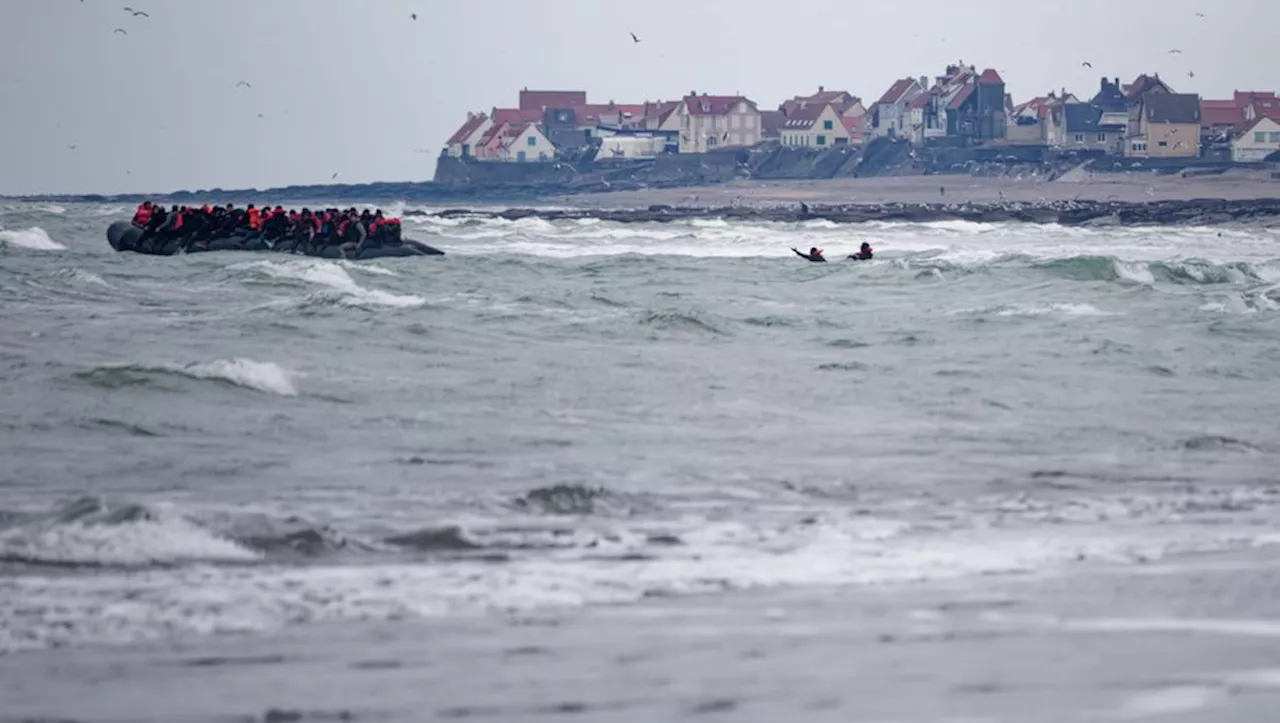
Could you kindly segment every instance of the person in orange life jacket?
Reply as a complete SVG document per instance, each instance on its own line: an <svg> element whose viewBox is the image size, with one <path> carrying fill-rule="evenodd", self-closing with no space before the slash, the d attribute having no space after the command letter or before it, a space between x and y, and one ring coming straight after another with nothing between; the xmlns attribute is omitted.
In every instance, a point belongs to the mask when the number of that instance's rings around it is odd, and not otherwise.
<svg viewBox="0 0 1280 723"><path fill-rule="evenodd" d="M146 228L153 214L152 205L150 201L144 201L138 207L132 220L132 225L142 228Z"/></svg>
<svg viewBox="0 0 1280 723"><path fill-rule="evenodd" d="M826 261L823 255L823 251L816 247L811 247L808 254L799 251L794 248L790 249L799 256L814 263L825 263Z"/></svg>
<svg viewBox="0 0 1280 723"><path fill-rule="evenodd" d="M852 254L847 258L857 260L869 260L873 258L873 250L869 243L864 241L861 245L859 252Z"/></svg>

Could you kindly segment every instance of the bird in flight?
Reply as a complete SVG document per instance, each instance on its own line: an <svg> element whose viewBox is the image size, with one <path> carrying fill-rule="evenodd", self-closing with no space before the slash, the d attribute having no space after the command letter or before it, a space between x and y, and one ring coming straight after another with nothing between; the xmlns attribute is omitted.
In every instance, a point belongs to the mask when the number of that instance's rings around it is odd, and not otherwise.
<svg viewBox="0 0 1280 723"><path fill-rule="evenodd" d="M1180 54L1183 52L1179 49L1174 49L1168 50L1169 54Z"/></svg>
<svg viewBox="0 0 1280 723"><path fill-rule="evenodd" d="M136 18L136 16L147 17L149 18L149 14L143 11L134 11L133 14Z"/></svg>
<svg viewBox="0 0 1280 723"><path fill-rule="evenodd" d="M332 174L331 179L332 180L337 178L339 174L335 172L335 173Z"/></svg>
<svg viewBox="0 0 1280 723"><path fill-rule="evenodd" d="M235 87L243 87L250 88L252 87L250 83L242 80L237 82Z"/></svg>
<svg viewBox="0 0 1280 723"><path fill-rule="evenodd" d="M641 42L634 32L631 32L630 35L633 40L634 43L637 43Z"/></svg>
<svg viewBox="0 0 1280 723"><path fill-rule="evenodd" d="M1188 71L1188 76L1189 78L1193 78L1196 76L1195 75L1194 71Z"/></svg>
<svg viewBox="0 0 1280 723"><path fill-rule="evenodd" d="M418 16L417 15L416 13L411 13L411 19L415 21L416 21Z"/></svg>
<svg viewBox="0 0 1280 723"><path fill-rule="evenodd" d="M121 28L117 28L112 32L127 35L127 31Z"/></svg>
<svg viewBox="0 0 1280 723"><path fill-rule="evenodd" d="M128 6L124 6L126 7L123 7L123 10L127 12L134 12L133 8Z"/></svg>
<svg viewBox="0 0 1280 723"><path fill-rule="evenodd" d="M1087 61L1085 61L1081 63L1083 67L1093 68L1092 64Z"/></svg>
<svg viewBox="0 0 1280 723"><path fill-rule="evenodd" d="M1202 12L1197 12L1195 14L1197 18L1204 18L1205 14Z"/></svg>

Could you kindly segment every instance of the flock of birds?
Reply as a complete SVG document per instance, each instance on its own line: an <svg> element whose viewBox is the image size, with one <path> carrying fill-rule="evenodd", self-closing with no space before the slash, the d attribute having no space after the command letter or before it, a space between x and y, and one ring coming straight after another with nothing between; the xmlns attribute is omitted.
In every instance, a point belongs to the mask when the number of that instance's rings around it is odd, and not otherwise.
<svg viewBox="0 0 1280 723"><path fill-rule="evenodd" d="M1172 48L1167 53L1171 55L1181 55L1183 51L1177 48ZM1202 12L1196 12L1195 15L1197 19L1204 19L1207 15ZM1080 65L1092 69L1094 66L1089 61L1085 61ZM1187 75L1190 79L1196 77L1194 70L1188 70Z"/></svg>

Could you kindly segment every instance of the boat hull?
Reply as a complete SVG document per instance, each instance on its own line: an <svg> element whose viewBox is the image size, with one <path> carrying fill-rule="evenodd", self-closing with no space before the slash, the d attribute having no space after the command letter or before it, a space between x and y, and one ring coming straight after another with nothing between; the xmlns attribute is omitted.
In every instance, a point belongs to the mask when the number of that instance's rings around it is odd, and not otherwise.
<svg viewBox="0 0 1280 723"><path fill-rule="evenodd" d="M251 240L241 236L214 239L200 242L200 246L189 248L184 251L177 240L157 244L139 245L144 231L124 220L110 224L106 233L108 242L115 251L167 256L182 253L201 253L219 251L250 251L281 254L292 253L320 258L335 259L347 258L355 260L444 255L443 251L417 241L405 240L399 245L366 248L357 255L344 256L340 247L331 245L305 252L301 250L291 252L272 248L263 241L256 239Z"/></svg>

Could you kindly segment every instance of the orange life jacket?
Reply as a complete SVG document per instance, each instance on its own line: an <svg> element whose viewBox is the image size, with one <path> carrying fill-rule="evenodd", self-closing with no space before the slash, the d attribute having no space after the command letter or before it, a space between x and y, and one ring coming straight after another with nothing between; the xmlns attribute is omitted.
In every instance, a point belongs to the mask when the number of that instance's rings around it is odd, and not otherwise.
<svg viewBox="0 0 1280 723"><path fill-rule="evenodd" d="M132 222L134 226L145 227L150 221L153 214L153 208L140 206L135 214Z"/></svg>
<svg viewBox="0 0 1280 723"><path fill-rule="evenodd" d="M249 227L254 230L260 230L262 226L262 222L260 210L256 208L247 210L247 214Z"/></svg>
<svg viewBox="0 0 1280 723"><path fill-rule="evenodd" d="M171 230L175 232L180 230L183 227L186 213L179 212L175 214L174 222Z"/></svg>

